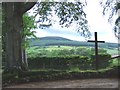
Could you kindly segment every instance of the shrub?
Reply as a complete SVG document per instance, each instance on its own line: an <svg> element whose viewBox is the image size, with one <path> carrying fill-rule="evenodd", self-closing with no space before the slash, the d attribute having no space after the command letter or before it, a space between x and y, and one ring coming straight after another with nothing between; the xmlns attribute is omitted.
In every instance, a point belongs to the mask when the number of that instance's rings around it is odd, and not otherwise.
<svg viewBox="0 0 120 90"><path fill-rule="evenodd" d="M89 57L85 56L72 55L70 56L64 56L48 57L39 57L41 56L33 57L29 57L28 60L28 64L30 69L49 69L64 70L69 70L73 68L78 68L83 70L90 69L95 69L95 63L96 65L95 60L95 55L91 55L91 60ZM109 60L111 57L111 55L107 54L100 54L98 57L98 62L99 60L98 65L99 63L99 68L105 68L109 66L110 65L110 61Z"/></svg>
<svg viewBox="0 0 120 90"><path fill-rule="evenodd" d="M28 58L28 62L30 70L31 69L61 69L59 70L63 69L66 70L67 68L67 70L72 68L79 67L81 69L83 69L90 66L90 62L91 63L88 57L84 56L78 56L74 55L76 56L66 56L52 57L38 57Z"/></svg>
<svg viewBox="0 0 120 90"><path fill-rule="evenodd" d="M109 66L110 65L110 61L109 61L111 57L111 55L109 54L99 54L98 57L98 62L99 68L105 68ZM92 63L93 67L95 67L95 55L91 55L91 58L93 62Z"/></svg>

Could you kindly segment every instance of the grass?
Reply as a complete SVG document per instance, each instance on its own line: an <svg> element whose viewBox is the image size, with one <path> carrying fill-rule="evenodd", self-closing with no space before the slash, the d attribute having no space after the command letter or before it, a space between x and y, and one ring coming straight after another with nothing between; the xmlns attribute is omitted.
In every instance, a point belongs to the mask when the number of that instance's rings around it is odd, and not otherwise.
<svg viewBox="0 0 120 90"><path fill-rule="evenodd" d="M13 83L25 83L39 81L47 81L56 80L71 79L82 79L86 78L84 79L89 78L103 78L114 77L118 77L118 73L115 72L118 72L116 68L117 67L108 67L104 69L94 70L81 70L77 68L72 68L74 69L63 71L65 70L50 70L44 69L40 70L42 69L31 70L26 72L22 72L18 77L18 75L8 74L4 74L3 77L3 86L10 85Z"/></svg>
<svg viewBox="0 0 120 90"><path fill-rule="evenodd" d="M61 47L55 46L48 46L44 47L34 46L35 47L31 47L26 50L28 51L41 50L51 50L49 51L54 50L58 50L69 49L67 50L71 49L75 49L77 47L73 46L59 46Z"/></svg>
<svg viewBox="0 0 120 90"><path fill-rule="evenodd" d="M44 72L50 71L63 72L102 72L110 70L114 67L117 66L117 65L113 66L108 66L108 67L97 70L90 69L86 70L82 70L77 67L76 68L72 68L68 70L63 70L49 69L32 69L29 71L36 72L41 72L39 71Z"/></svg>
<svg viewBox="0 0 120 90"><path fill-rule="evenodd" d="M119 66L120 64L118 59L113 59L111 62L110 67L117 66Z"/></svg>
<svg viewBox="0 0 120 90"><path fill-rule="evenodd" d="M33 46L35 47L31 47L26 49L28 56L28 57L32 57L33 55L33 57L38 56L55 56L62 55L66 55L66 53L72 53L72 51L69 50L73 50L73 52L74 54L74 50L77 50L79 48L83 49L83 47L67 46L59 46L61 47L57 46L47 46L43 47L37 46ZM84 47L85 49L87 48L85 47ZM64 50L66 51L61 51Z"/></svg>
<svg viewBox="0 0 120 90"><path fill-rule="evenodd" d="M75 47L67 46L63 46L57 47L59 46L50 46L45 49L47 50L58 50L69 49L73 49Z"/></svg>
<svg viewBox="0 0 120 90"><path fill-rule="evenodd" d="M114 55L118 54L118 50L116 49L107 49L106 48L104 49L108 51L106 52L112 55Z"/></svg>
<svg viewBox="0 0 120 90"><path fill-rule="evenodd" d="M28 51L33 52L37 52L41 50L51 50L49 51L54 50L61 50L66 49L70 50L70 49L83 48L88 48L90 47L78 46L80 47L72 46L59 46L61 47L55 46L49 46L43 47L36 46L28 48L27 47L27 52L30 52ZM103 48L104 49L108 51L106 52L112 55L117 54L118 54L118 49L114 49L113 47L113 49Z"/></svg>

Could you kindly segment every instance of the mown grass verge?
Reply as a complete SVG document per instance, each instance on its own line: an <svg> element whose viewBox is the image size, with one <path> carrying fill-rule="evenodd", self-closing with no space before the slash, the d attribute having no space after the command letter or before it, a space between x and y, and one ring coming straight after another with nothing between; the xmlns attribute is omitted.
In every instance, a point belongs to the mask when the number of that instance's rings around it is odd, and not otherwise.
<svg viewBox="0 0 120 90"><path fill-rule="evenodd" d="M119 74L118 76L119 72L118 74L119 71L118 71L120 67L120 66L118 67L103 69L101 69L97 71L95 70L90 70L78 71L80 72L76 71L70 71L50 70L46 71L48 70L44 70L40 71L42 70L32 71L22 72L18 74L14 75L16 74L6 74L8 73L4 74L3 72L3 79L2 77L3 83L3 87L9 85L21 83L37 82L38 81L51 81L56 80L71 79L81 79L96 78L118 78Z"/></svg>

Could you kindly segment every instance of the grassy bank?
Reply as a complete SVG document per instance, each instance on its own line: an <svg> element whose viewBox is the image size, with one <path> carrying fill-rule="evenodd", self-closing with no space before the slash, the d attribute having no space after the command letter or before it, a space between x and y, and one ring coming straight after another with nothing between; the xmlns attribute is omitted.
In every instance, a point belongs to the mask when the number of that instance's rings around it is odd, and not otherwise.
<svg viewBox="0 0 120 90"><path fill-rule="evenodd" d="M57 80L72 79L80 79L95 78L118 78L118 73L119 75L118 70L119 70L118 68L120 67L110 67L112 68L101 69L97 71L95 70L87 70L81 71L83 70L79 71L71 71L55 70L34 70L18 73L20 74L3 74L3 86L12 85L10 84L26 83L30 82L43 81L50 81Z"/></svg>

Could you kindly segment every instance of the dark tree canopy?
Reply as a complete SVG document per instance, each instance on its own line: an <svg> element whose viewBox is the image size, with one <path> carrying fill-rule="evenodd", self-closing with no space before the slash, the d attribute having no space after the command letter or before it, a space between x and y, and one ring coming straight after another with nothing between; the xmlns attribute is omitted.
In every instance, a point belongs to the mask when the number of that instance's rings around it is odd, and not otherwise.
<svg viewBox="0 0 120 90"><path fill-rule="evenodd" d="M35 15L36 17L39 13L39 20L36 22L39 23L40 27L47 26L49 26L53 24L52 22L53 22L51 18L54 15L52 14L56 14L59 19L59 23L61 26L62 27L69 27L71 24L76 23L78 26L77 31L82 35L85 37L90 37L90 35L91 35L89 30L88 29L88 22L86 18L87 16L85 12L84 13L84 8L86 5L85 3L79 2L37 2L36 4L36 8L33 8ZM48 23L47 25L43 23L47 22Z"/></svg>
<svg viewBox="0 0 120 90"><path fill-rule="evenodd" d="M101 0L100 4L102 5L103 9L103 15L108 14L109 14L109 19L108 17L109 22L111 20L113 16L117 14L118 9L120 9L120 2L117 2L117 0Z"/></svg>
<svg viewBox="0 0 120 90"><path fill-rule="evenodd" d="M118 16L118 11L120 8L120 1L118 0L105 0L107 1L101 0L101 4L103 7L103 15L108 14L109 16L108 21L111 21L113 17L113 16L117 14ZM118 21L120 20L120 16L119 16L114 23L115 25L113 29L114 31L115 36L119 39L120 39L120 35L119 37L120 31L120 27L118 23L120 23Z"/></svg>

